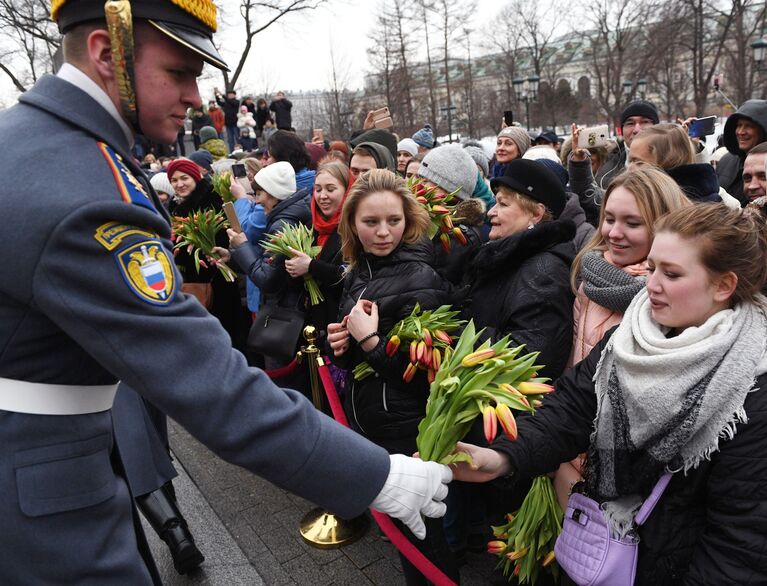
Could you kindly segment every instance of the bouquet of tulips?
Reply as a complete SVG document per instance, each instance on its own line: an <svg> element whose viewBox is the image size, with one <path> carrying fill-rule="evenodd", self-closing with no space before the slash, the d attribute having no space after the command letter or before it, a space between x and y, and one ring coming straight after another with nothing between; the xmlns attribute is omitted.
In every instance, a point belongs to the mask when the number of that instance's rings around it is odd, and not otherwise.
<svg viewBox="0 0 767 586"><path fill-rule="evenodd" d="M284 256L291 259L294 255L290 248L304 253L315 259L321 250L320 246L313 245L313 235L312 230L301 223L285 226L282 231L270 236L265 240L261 241L260 245L267 251L277 256ZM315 279L307 273L304 277L304 284L312 305L318 305L324 298Z"/></svg>
<svg viewBox="0 0 767 586"><path fill-rule="evenodd" d="M472 319L457 342L454 352L448 349L431 385L425 418L420 422L417 446L422 459L448 464L460 461L471 461L466 453L454 453L456 444L467 434L475 418L482 414L485 434L488 443L495 439L499 422L505 435L513 441L517 436L517 425L511 410L533 412L541 403L542 397L554 389L535 376L542 365L535 365L538 352L521 355L524 346L511 347L508 335L492 345L489 339L475 348L482 332L476 332Z"/></svg>
<svg viewBox="0 0 767 586"><path fill-rule="evenodd" d="M235 281L235 272L212 250L216 243L216 234L229 225L222 212L216 212L212 209L195 211L187 217L172 217L173 238L175 242L174 249L174 256L180 248L186 247L187 253L192 254L195 261L195 268L199 274L200 267L209 268L202 256L209 257L227 281L231 282Z"/></svg>
<svg viewBox="0 0 767 586"><path fill-rule="evenodd" d="M234 202L234 198L231 192L231 172L226 172L219 174L214 174L211 176L212 188L221 198L225 202Z"/></svg>
<svg viewBox="0 0 767 586"><path fill-rule="evenodd" d="M510 580L514 575L520 584L535 583L541 568L546 568L553 573L556 582L558 582L559 568L555 560L554 547L556 540L562 529L563 514L555 494L551 479L547 476L542 476L535 479L529 492L518 511L514 514L507 515L505 525L492 528L496 540L488 542L488 553L499 556L500 560L499 566Z"/></svg>
<svg viewBox="0 0 767 586"><path fill-rule="evenodd" d="M451 236L455 238L460 244L465 246L467 242L466 238L461 229L453 224L458 190L446 195L438 192L437 187L428 187L421 178L414 176L408 180L408 186L418 202L428 211L431 223L428 233L430 240L440 231L440 241L444 251L449 252L451 248Z"/></svg>
<svg viewBox="0 0 767 586"><path fill-rule="evenodd" d="M429 382L433 381L441 364L444 353L448 351L453 341L449 333L460 327L464 322L455 318L460 312L451 310L451 306L445 304L434 310L422 312L417 302L410 315L396 323L388 333L386 350L387 356L393 356L398 350L409 353L410 361L403 374L403 381L410 382L419 368L426 369ZM353 371L355 380L361 380L375 372L367 362L361 362Z"/></svg>

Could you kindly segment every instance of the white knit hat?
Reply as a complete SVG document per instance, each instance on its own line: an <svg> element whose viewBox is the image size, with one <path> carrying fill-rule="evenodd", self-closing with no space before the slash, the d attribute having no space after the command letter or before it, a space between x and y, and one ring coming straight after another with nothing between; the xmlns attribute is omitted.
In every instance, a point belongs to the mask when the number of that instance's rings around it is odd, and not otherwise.
<svg viewBox="0 0 767 586"><path fill-rule="evenodd" d="M262 169L255 176L255 181L258 186L268 194L279 200L287 199L297 191L295 172L292 166L287 161L282 161L273 163Z"/></svg>
<svg viewBox="0 0 767 586"><path fill-rule="evenodd" d="M557 163L561 163L558 155L555 149L547 145L537 145L529 148L522 156L523 159L534 160L547 159Z"/></svg>
<svg viewBox="0 0 767 586"><path fill-rule="evenodd" d="M403 138L397 145L397 152L403 151L408 153L412 156L416 156L418 153L418 146L416 142L411 138Z"/></svg>
<svg viewBox="0 0 767 586"><path fill-rule="evenodd" d="M175 197L175 192L169 180L166 172L159 172L154 175L150 178L150 182L152 186L156 192L161 192L165 193L170 197Z"/></svg>

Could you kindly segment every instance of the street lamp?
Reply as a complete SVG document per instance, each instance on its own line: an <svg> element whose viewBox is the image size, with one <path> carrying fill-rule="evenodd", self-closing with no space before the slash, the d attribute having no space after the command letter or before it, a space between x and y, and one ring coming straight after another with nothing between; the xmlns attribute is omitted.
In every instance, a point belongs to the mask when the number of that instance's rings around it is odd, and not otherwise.
<svg viewBox="0 0 767 586"><path fill-rule="evenodd" d="M536 75L531 75L527 79L521 78L517 78L512 81L517 101L525 103L527 129L530 130L530 123L529 104L536 101L539 87L540 78Z"/></svg>
<svg viewBox="0 0 767 586"><path fill-rule="evenodd" d="M750 45L753 50L753 56L758 74L760 74L763 70L763 66L765 62L765 58L767 51L767 40L761 37L755 41ZM761 97L764 98L764 91L761 92ZM761 75L757 75L757 79L761 79ZM762 82L762 88L764 85Z"/></svg>
<svg viewBox="0 0 767 586"><path fill-rule="evenodd" d="M624 95L627 100L631 95L633 86L633 82L631 80L627 80L623 82L623 91Z"/></svg>
<svg viewBox="0 0 767 586"><path fill-rule="evenodd" d="M647 85L648 85L647 81L644 79L640 79L637 83L637 89L641 99L644 99L646 94Z"/></svg>

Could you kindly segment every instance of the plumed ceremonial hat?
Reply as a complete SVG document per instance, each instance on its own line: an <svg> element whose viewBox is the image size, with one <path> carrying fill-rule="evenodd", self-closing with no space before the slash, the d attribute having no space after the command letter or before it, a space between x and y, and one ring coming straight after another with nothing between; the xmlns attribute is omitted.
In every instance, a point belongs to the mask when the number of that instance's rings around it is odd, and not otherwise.
<svg viewBox="0 0 767 586"><path fill-rule="evenodd" d="M51 19L57 23L61 33L65 33L76 25L89 21L105 18L105 10L123 11L129 8L133 19L145 20L162 33L196 53L207 62L220 69L229 70L213 43L212 36L216 29L216 6L212 0L114 0L106 3L102 0L51 0Z"/></svg>

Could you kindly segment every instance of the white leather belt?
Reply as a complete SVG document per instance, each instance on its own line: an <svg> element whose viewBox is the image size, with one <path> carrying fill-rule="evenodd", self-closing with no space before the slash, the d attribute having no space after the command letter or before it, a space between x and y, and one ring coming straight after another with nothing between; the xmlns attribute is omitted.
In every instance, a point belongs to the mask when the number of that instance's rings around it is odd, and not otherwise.
<svg viewBox="0 0 767 586"><path fill-rule="evenodd" d="M117 389L118 384L85 386L81 385L66 385L35 383L4 378L0 377L0 410L21 413L41 415L79 415L102 412L111 409Z"/></svg>

